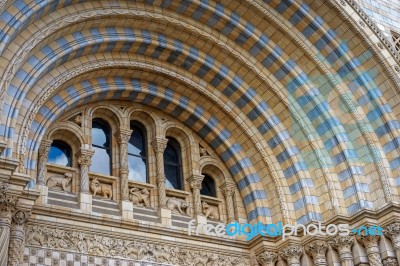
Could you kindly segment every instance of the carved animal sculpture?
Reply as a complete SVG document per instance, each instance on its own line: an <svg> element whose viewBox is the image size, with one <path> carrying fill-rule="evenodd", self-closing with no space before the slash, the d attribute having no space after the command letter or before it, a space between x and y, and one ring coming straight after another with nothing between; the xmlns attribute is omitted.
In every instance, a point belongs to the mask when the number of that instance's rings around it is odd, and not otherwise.
<svg viewBox="0 0 400 266"><path fill-rule="evenodd" d="M111 188L105 185L100 183L97 178L95 178L91 181L90 186L90 188L93 193L93 196L95 196L98 194L103 196L103 197L111 199L112 197L112 192Z"/></svg>
<svg viewBox="0 0 400 266"><path fill-rule="evenodd" d="M72 173L65 173L63 177L57 176L51 176L46 179L46 183L49 188L55 188L59 187L60 188L64 191L67 191L67 187L68 187L72 180Z"/></svg>
<svg viewBox="0 0 400 266"><path fill-rule="evenodd" d="M131 188L130 191L130 200L134 205L143 206L150 206L149 199L149 194L150 194L148 190L144 188L140 190L139 188Z"/></svg>
<svg viewBox="0 0 400 266"><path fill-rule="evenodd" d="M173 197L172 197L168 199L166 203L167 208L171 210L176 212L177 211L180 213L186 213L188 205L188 204L185 200Z"/></svg>
<svg viewBox="0 0 400 266"><path fill-rule="evenodd" d="M216 208L208 205L207 202L203 201L202 204L202 210L206 218L208 218L218 220L219 218L219 214Z"/></svg>

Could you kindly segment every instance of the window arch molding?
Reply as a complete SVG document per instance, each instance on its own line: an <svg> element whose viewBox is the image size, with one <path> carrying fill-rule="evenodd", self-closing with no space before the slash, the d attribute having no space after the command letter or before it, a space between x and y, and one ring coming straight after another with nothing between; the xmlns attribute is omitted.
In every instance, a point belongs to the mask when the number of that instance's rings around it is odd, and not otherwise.
<svg viewBox="0 0 400 266"><path fill-rule="evenodd" d="M150 150L150 145L149 143L155 138L157 130L156 124L156 120L157 118L153 115L149 113L142 110L138 110L137 109L129 111L129 119L128 123L129 125L132 121L136 121L141 124L144 128L146 132L147 141L147 145L150 152L151 148Z"/></svg>
<svg viewBox="0 0 400 266"><path fill-rule="evenodd" d="M110 125L113 134L118 131L120 127L121 127L125 124L124 121L124 116L121 110L112 105L107 106L99 104L98 106L95 106L91 108L87 111L87 117L88 121L92 121L94 119L99 118L105 120ZM91 127L91 122L90 125Z"/></svg>

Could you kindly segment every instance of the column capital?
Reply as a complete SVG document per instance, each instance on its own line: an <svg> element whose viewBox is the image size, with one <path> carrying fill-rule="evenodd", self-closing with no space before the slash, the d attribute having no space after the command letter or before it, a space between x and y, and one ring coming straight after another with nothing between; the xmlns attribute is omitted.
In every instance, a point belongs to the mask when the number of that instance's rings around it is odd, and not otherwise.
<svg viewBox="0 0 400 266"><path fill-rule="evenodd" d="M54 141L50 140L43 140L40 145L39 148L38 152L39 156L46 156L47 158L52 142Z"/></svg>
<svg viewBox="0 0 400 266"><path fill-rule="evenodd" d="M220 187L222 193L225 197L233 195L237 186L236 183L229 181L227 181L222 185Z"/></svg>
<svg viewBox="0 0 400 266"><path fill-rule="evenodd" d="M326 259L325 255L328 249L328 245L326 241L319 240L315 240L305 245L305 248L306 252L312 256L316 265L326 265Z"/></svg>
<svg viewBox="0 0 400 266"><path fill-rule="evenodd" d="M302 256L303 252L303 250L301 246L297 245L289 245L279 251L279 255L288 262L289 265L299 263L300 261L300 257Z"/></svg>
<svg viewBox="0 0 400 266"><path fill-rule="evenodd" d="M378 252L379 250L379 246L378 244L380 239L380 235L369 235L357 234L356 237L357 241L361 244L367 249L367 254L369 249L378 248Z"/></svg>
<svg viewBox="0 0 400 266"><path fill-rule="evenodd" d="M399 265L396 258L388 258L384 260L383 261L383 265L386 266L397 266Z"/></svg>
<svg viewBox="0 0 400 266"><path fill-rule="evenodd" d="M351 252L351 248L354 242L354 240L353 236L341 236L340 235L333 237L329 242L330 246L337 250L338 250L339 253L346 252Z"/></svg>
<svg viewBox="0 0 400 266"><path fill-rule="evenodd" d="M188 179L187 180L189 184L192 189L201 189L202 185L202 182L204 178L204 175L193 175Z"/></svg>
<svg viewBox="0 0 400 266"><path fill-rule="evenodd" d="M156 137L152 140L151 145L156 153L163 153L166 148L168 141L168 139L164 137Z"/></svg>
<svg viewBox="0 0 400 266"><path fill-rule="evenodd" d="M124 143L128 143L130 138L133 131L133 130L125 128L120 128L118 132L116 134L117 139L120 144Z"/></svg>
<svg viewBox="0 0 400 266"><path fill-rule="evenodd" d="M278 253L274 252L266 251L264 251L256 255L256 259L259 264L263 266L275 265L275 263L278 259Z"/></svg>
<svg viewBox="0 0 400 266"><path fill-rule="evenodd" d="M6 212L10 213L14 211L18 206L19 202L19 198L17 196L13 195L7 194L9 188L8 184L3 184L0 184L0 213L2 212Z"/></svg>
<svg viewBox="0 0 400 266"><path fill-rule="evenodd" d="M94 150L88 149L81 149L77 152L76 157L79 165L85 165L90 166L91 164L91 157L93 156L94 152Z"/></svg>

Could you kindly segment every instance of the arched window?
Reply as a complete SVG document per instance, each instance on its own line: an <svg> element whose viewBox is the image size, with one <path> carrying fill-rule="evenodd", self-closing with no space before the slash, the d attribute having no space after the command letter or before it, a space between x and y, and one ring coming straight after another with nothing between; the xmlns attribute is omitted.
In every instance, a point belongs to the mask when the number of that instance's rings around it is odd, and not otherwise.
<svg viewBox="0 0 400 266"><path fill-rule="evenodd" d="M208 175L204 175L204 178L202 182L202 187L199 194L207 196L216 197L216 191L214 179Z"/></svg>
<svg viewBox="0 0 400 266"><path fill-rule="evenodd" d="M70 146L64 142L58 140L54 140L51 145L48 156L48 162L50 163L59 165L64 166L72 167L72 155L71 157L72 152Z"/></svg>
<svg viewBox="0 0 400 266"><path fill-rule="evenodd" d="M178 142L174 139L168 138L167 146L164 152L164 167L166 179L166 187L169 188L179 189L183 189L182 184L182 172L181 157L180 146Z"/></svg>
<svg viewBox="0 0 400 266"><path fill-rule="evenodd" d="M136 122L131 122L131 129L133 130L130 139L128 143L128 151L129 173L129 179L132 180L142 182L148 182L147 175L147 166L146 143L146 136L144 127L140 124Z"/></svg>
<svg viewBox="0 0 400 266"><path fill-rule="evenodd" d="M110 127L107 122L101 119L93 119L92 124L92 147L95 152L92 158L92 164L90 169L93 172L99 173L107 175L111 175L111 131Z"/></svg>

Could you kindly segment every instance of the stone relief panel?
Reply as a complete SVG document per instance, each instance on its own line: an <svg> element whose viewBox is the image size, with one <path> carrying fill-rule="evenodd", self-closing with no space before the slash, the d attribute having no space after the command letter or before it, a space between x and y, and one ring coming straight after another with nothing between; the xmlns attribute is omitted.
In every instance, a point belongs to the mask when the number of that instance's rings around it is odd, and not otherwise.
<svg viewBox="0 0 400 266"><path fill-rule="evenodd" d="M250 265L249 259L242 256L231 256L214 253L208 251L183 248L178 246L143 242L134 240L125 240L75 231L29 225L26 231L26 246L24 260L25 262L36 263L31 261L36 259L38 249L44 254L63 253L68 257L78 256L84 256L89 261L91 256L95 261L97 257L120 259L126 259L176 265L233 266L241 266ZM61 254L59 257L50 259L61 259ZM31 250L28 254L27 249ZM62 252L64 250L68 251Z"/></svg>
<svg viewBox="0 0 400 266"><path fill-rule="evenodd" d="M52 174L47 177L45 181L46 184L50 189L63 191L67 192L71 192L72 190L72 185L73 173L69 172L65 173L63 174L65 175L57 174Z"/></svg>
<svg viewBox="0 0 400 266"><path fill-rule="evenodd" d="M187 210L189 205L187 201L186 200L174 197L171 197L167 199L167 203L166 204L167 208L176 213L187 214Z"/></svg>
<svg viewBox="0 0 400 266"><path fill-rule="evenodd" d="M108 199L112 199L113 194L112 190L112 186L107 184L102 183L97 179L99 178L93 178L91 181L89 186L93 196L101 196Z"/></svg>
<svg viewBox="0 0 400 266"><path fill-rule="evenodd" d="M134 204L132 205L139 206L150 207L150 193L148 189L144 188L140 189L141 188L133 187L135 188L131 188L129 192L129 200Z"/></svg>
<svg viewBox="0 0 400 266"><path fill-rule="evenodd" d="M202 208L203 214L204 214L206 218L218 220L220 219L219 211L217 206L212 206L207 203L208 202L202 201Z"/></svg>

